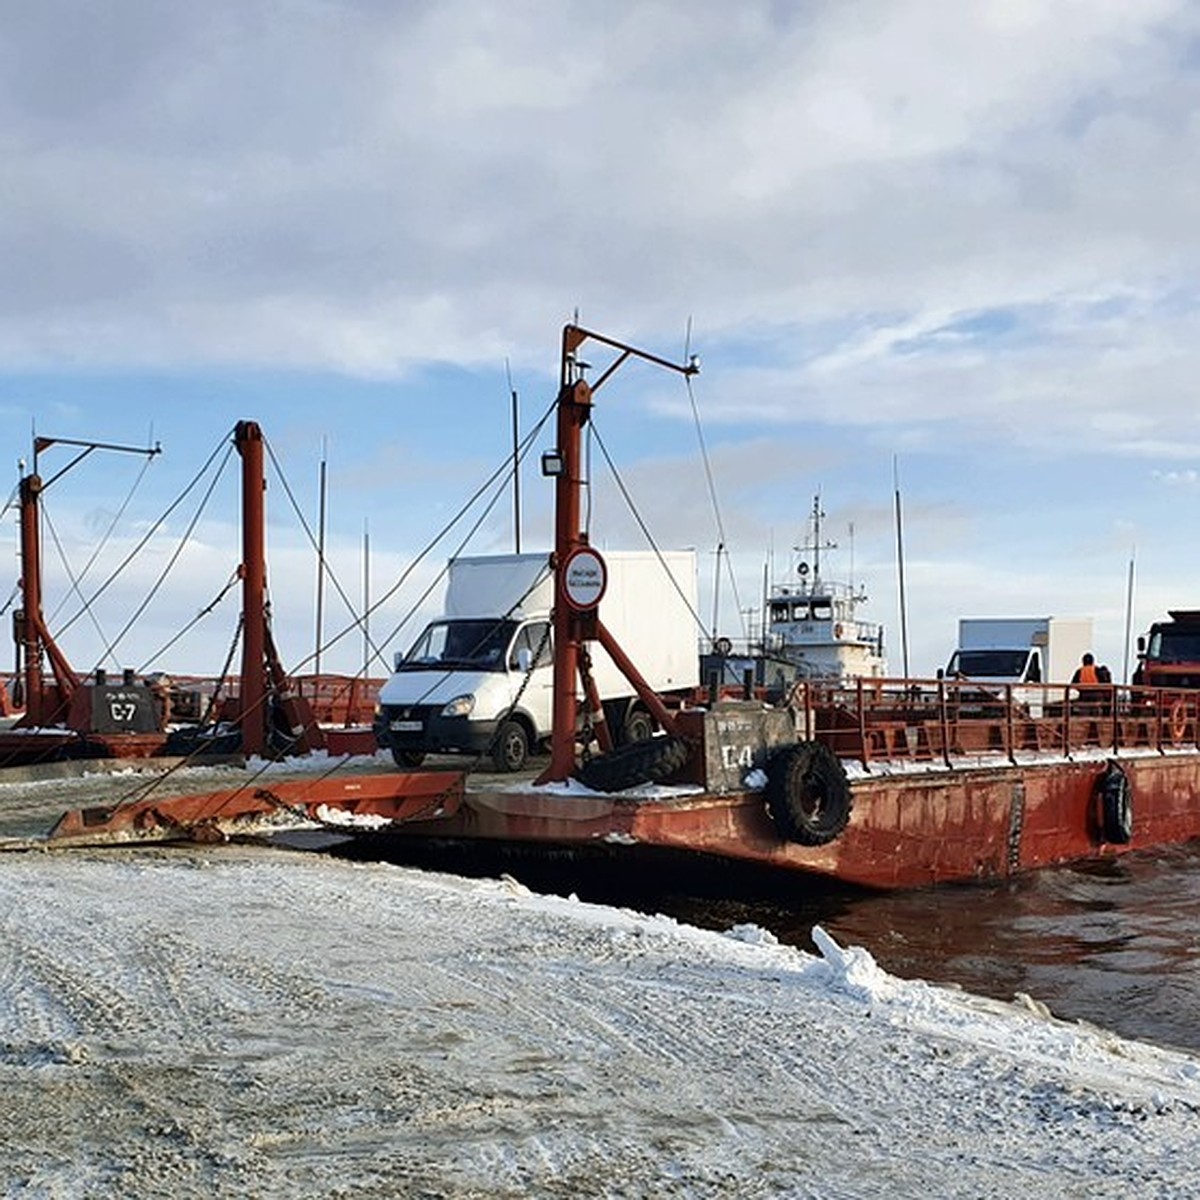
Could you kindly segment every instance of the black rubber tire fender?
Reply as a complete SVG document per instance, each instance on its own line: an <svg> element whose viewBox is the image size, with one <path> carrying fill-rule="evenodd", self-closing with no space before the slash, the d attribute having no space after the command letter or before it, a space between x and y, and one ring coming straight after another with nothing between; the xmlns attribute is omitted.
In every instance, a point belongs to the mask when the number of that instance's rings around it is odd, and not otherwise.
<svg viewBox="0 0 1200 1200"><path fill-rule="evenodd" d="M1132 788L1127 775L1117 764L1110 762L1099 781L1101 829L1101 835L1106 844L1127 845L1132 841L1133 820Z"/></svg>
<svg viewBox="0 0 1200 1200"><path fill-rule="evenodd" d="M520 771L526 766L530 751L530 739L525 727L520 721L510 718L500 723L490 744L489 751L493 765L498 772L511 773Z"/></svg>
<svg viewBox="0 0 1200 1200"><path fill-rule="evenodd" d="M689 754L688 745L682 739L670 736L657 736L647 739L623 744L582 764L576 772L576 776L585 786L600 792L617 792L646 783L661 781L682 768L686 762Z"/></svg>
<svg viewBox="0 0 1200 1200"><path fill-rule="evenodd" d="M849 822L853 803L851 787L842 763L826 745L815 742L802 742L782 747L771 755L766 765L767 781L765 801L772 820L783 839L804 845L819 846L831 842L841 834Z"/></svg>

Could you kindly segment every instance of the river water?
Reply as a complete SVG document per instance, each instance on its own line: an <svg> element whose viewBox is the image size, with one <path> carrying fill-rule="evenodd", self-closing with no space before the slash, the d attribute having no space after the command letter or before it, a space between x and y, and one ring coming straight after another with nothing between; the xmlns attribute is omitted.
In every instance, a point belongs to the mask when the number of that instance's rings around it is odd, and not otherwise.
<svg viewBox="0 0 1200 1200"><path fill-rule="evenodd" d="M950 887L881 894L832 890L803 899L743 901L672 896L663 898L662 910L698 924L717 927L747 919L771 930L780 940L809 950L812 925L819 923L841 943L865 946L888 972L906 978L920 978L1007 1000L1022 992L1044 1003L1060 1018L1086 1020L1140 1040L1200 1051L1200 843L1187 846L1126 854L1118 860L1038 871L1000 885Z"/></svg>

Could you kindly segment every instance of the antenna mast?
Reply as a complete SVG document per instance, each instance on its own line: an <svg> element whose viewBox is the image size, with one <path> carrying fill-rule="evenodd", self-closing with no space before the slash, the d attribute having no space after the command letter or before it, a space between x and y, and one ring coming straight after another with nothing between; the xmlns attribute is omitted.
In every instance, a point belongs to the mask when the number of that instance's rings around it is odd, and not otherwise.
<svg viewBox="0 0 1200 1200"><path fill-rule="evenodd" d="M903 668L903 678L910 678L909 662L905 576L905 567L902 528L901 496L898 478L898 463L894 456L893 463L894 487L899 599Z"/></svg>
<svg viewBox="0 0 1200 1200"><path fill-rule="evenodd" d="M813 508L810 517L812 529L812 541L792 548L797 552L804 553L811 551L813 555L813 575L811 586L814 590L819 587L821 581L820 568L820 555L822 549L836 549L836 542L821 542L821 522L825 515L820 507L820 498L819 493L814 496ZM802 563L799 571L802 576L807 574L806 564Z"/></svg>
<svg viewBox="0 0 1200 1200"><path fill-rule="evenodd" d="M517 554L521 554L521 516L520 483L519 424L519 406L518 393L513 385L510 367L507 358L505 363L511 399L512 474L513 494L514 548Z"/></svg>

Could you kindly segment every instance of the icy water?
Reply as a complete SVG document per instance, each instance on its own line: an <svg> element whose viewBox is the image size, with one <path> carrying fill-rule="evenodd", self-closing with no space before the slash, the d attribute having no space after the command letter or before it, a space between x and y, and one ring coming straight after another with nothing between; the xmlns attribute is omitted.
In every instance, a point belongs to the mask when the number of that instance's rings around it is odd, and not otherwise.
<svg viewBox="0 0 1200 1200"><path fill-rule="evenodd" d="M756 903L678 896L664 897L662 910L697 924L720 926L747 919L770 929L782 941L809 949L812 924L821 923L840 943L866 946L882 966L895 975L957 985L973 992L1008 1000L1021 991L1043 1002L1060 1018L1087 1020L1131 1037L1200 1052L1200 844L1163 851L1131 853L1115 861L1035 872L1004 885L945 888L886 894L831 892L798 903L764 899Z"/></svg>
<svg viewBox="0 0 1200 1200"><path fill-rule="evenodd" d="M781 941L812 951L811 927L819 923L842 944L865 946L888 972L904 978L919 978L1006 1000L1022 992L1046 1004L1059 1018L1088 1021L1133 1038L1200 1052L1200 842L1167 850L1129 853L1117 860L1039 871L1002 884L945 887L895 893L864 892L714 864L701 869L631 858L592 864L571 859L483 854L466 859L460 850L417 855L395 847L386 857L468 874L511 874L532 888L667 915L705 928L724 929L750 922L771 930Z"/></svg>

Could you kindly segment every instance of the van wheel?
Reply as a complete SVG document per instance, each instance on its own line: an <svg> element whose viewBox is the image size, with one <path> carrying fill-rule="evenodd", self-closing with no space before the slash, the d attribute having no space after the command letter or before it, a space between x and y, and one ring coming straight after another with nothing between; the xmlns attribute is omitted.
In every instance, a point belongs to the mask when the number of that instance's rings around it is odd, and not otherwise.
<svg viewBox="0 0 1200 1200"><path fill-rule="evenodd" d="M655 727L653 719L649 713L642 709L634 709L626 718L622 732L622 743L627 744L649 740L654 734Z"/></svg>
<svg viewBox="0 0 1200 1200"><path fill-rule="evenodd" d="M519 721L505 720L499 727L493 740L490 751L493 765L497 771L509 773L523 770L529 757L529 740L524 727Z"/></svg>
<svg viewBox="0 0 1200 1200"><path fill-rule="evenodd" d="M400 749L393 746L391 751L394 762L398 767L407 768L416 768L421 766L426 756L424 751Z"/></svg>

